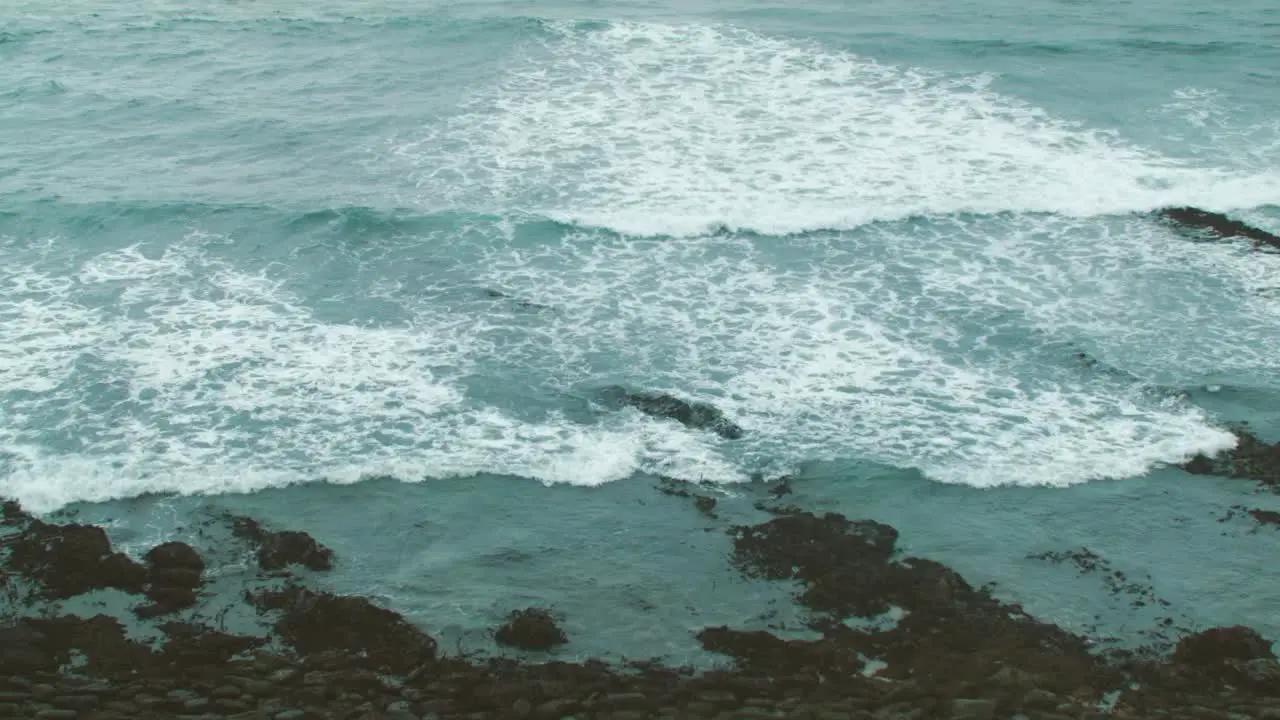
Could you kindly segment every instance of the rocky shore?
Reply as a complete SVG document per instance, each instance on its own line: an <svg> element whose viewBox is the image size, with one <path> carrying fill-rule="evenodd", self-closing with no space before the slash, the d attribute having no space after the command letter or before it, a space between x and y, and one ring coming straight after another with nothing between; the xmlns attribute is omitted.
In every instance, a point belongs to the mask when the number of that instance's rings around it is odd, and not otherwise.
<svg viewBox="0 0 1280 720"><path fill-rule="evenodd" d="M706 626L695 633L704 648L732 660L731 669L704 671L646 663L568 662L541 658L540 652L571 642L552 612L536 607L513 612L493 634L498 643L528 650L520 659L449 656L425 629L365 598L332 594L307 585L302 574L327 571L342 559L301 530L275 530L247 517L225 517L228 542L242 543L257 563L261 586L244 592L240 602L263 620L264 633L239 635L183 613L207 584L205 557L183 542L164 542L137 560L115 551L102 527L45 522L7 501L0 524L0 578L6 598L0 606L0 717L72 720L146 718L341 719L497 718L639 720L644 718L733 719L760 718L914 720L1153 718L1280 720L1280 670L1270 640L1241 625L1181 633L1168 648L1100 651L1087 639L1007 605L937 561L900 555L897 529L874 520L815 513L784 503L790 487L785 479L770 486L756 506L773 515L767 522L730 527L733 552L725 560L753 582L791 582L817 636L811 640L783 639L765 631ZM1189 462L1188 470L1271 481L1275 449L1251 437L1234 453ZM62 613L58 601L107 588L136 598L129 612L87 616ZM658 490L688 500L710 516L716 504L696 486L667 479ZM1083 549L1047 559L1110 572L1102 559ZM138 639L125 626L151 622L159 640Z"/></svg>

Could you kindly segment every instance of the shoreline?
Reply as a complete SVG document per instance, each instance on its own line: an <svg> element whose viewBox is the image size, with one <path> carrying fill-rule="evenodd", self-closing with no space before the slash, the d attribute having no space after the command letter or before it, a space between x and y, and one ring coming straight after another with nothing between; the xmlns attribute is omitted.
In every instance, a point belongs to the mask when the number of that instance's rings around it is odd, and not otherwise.
<svg viewBox="0 0 1280 720"><path fill-rule="evenodd" d="M806 613L817 640L783 639L767 631L710 625L695 632L701 646L732 664L724 670L675 667L658 662L546 661L538 652L567 640L552 614L528 607L493 629L496 638L531 651L517 658L450 653L430 632L360 596L334 595L308 585L305 575L326 572L342 559L300 529L272 529L251 518L226 516L224 541L254 555L259 585L240 598L241 608L270 624L265 634L253 636L224 631L221 617L198 622L172 620L207 582L204 558L187 544L170 541L150 550L141 563L115 551L99 526L45 523L6 502L0 536L9 602L38 617L0 619L0 715L54 719L216 717L304 720L308 718L693 718L1027 718L1280 718L1280 671L1269 641L1246 627L1212 628L1180 637L1171 655L1158 642L1133 650L1100 650L1082 636L1037 619L934 560L900 556L897 529L880 522L806 510L788 503L786 481L770 484L755 505L773 519L726 529L733 545L725 564L755 583L793 582L797 607ZM56 601L109 587L138 601L132 612L80 617L55 612ZM1241 476L1276 446L1246 446L1247 453L1188 463L1189 469ZM712 516L717 504L694 484L668 479L656 489ZM1083 549L1044 558L1110 573L1105 560ZM154 647L131 638L122 623L151 622L164 640Z"/></svg>

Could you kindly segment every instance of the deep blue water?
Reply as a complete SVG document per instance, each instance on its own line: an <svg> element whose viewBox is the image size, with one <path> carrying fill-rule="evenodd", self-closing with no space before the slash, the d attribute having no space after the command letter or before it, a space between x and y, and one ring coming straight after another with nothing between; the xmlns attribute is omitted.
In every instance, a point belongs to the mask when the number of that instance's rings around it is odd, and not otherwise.
<svg viewBox="0 0 1280 720"><path fill-rule="evenodd" d="M750 622L786 589L743 585L723 563L728 541L690 508L652 492L657 473L722 484L727 518L752 519L749 477L792 473L806 502L899 526L908 550L936 557L1072 629L1137 638L1154 620L1104 592L1097 579L1026 560L1027 553L1087 545L1153 586L1186 623L1248 622L1280 638L1273 608L1280 590L1258 571L1280 547L1277 533L1219 519L1230 505L1277 506L1246 483L1191 477L1166 466L1232 444L1220 422L1247 419L1269 440L1280 436L1280 259L1235 242L1195 243L1146 215L1165 204L1198 204L1280 231L1280 10L1257 0L1218 10L1181 2L704 3L107 3L10 3L0 15L0 488L38 511L75 508L135 548L184 533L212 507L230 507L310 530L348 559L329 582L345 590L377 593L433 630L474 639L508 607L537 600L566 610L579 652L692 653L689 629L716 622ZM669 392L715 404L747 431L735 441L593 402L608 384Z"/></svg>

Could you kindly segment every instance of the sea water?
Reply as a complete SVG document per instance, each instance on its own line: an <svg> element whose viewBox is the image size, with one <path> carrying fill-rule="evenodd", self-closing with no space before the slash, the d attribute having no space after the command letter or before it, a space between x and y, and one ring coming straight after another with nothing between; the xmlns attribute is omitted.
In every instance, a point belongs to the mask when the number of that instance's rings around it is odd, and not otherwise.
<svg viewBox="0 0 1280 720"><path fill-rule="evenodd" d="M131 552L180 538L223 509L313 533L340 557L326 587L374 596L457 646L485 646L484 632L513 607L548 604L564 614L576 655L699 657L691 632L707 624L800 629L786 586L742 582L726 563L728 522L760 522L758 480L793 475L797 505L893 523L904 551L938 559L1041 617L1105 641L1140 642L1165 614L1185 628L1242 622L1280 639L1280 588L1264 573L1280 547L1278 532L1226 514L1231 505L1279 506L1244 481L1190 476L1169 466L1234 444L1222 422L1249 421L1266 440L1280 439L1280 259L1239 242L1200 242L1151 218L1158 207L1193 203L1280 232L1280 10L1258 0L1215 11L1189 2L827 2L502 2L114 3L9 3L0 13L0 492L39 512L68 511L101 523ZM712 403L746 431L734 440L595 402L608 384ZM1094 575L1027 557L1086 546L1170 605L1139 606ZM721 502L719 521L653 489L658 475L710 483Z"/></svg>

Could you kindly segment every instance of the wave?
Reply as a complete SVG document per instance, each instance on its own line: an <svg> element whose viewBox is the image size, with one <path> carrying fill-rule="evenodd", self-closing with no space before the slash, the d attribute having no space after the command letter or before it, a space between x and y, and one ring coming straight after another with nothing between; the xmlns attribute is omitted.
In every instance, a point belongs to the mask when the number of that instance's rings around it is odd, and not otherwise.
<svg viewBox="0 0 1280 720"><path fill-rule="evenodd" d="M868 222L960 213L1041 212L1079 217L1151 210L1162 206L1188 204L1227 209L1280 203L1280 171L1270 164L1218 167L1166 156L1126 142L1111 133L1059 119L1028 103L991 91L991 75L955 76L919 68L890 66L807 42L764 36L734 27L616 23L590 29L564 22L550 36L533 43L495 87L479 89L457 116L428 127L423 138L399 145L397 152L412 167L425 206L479 208L491 213L519 209L560 220L640 236L690 236L720 227L775 234L855 227Z"/></svg>
<svg viewBox="0 0 1280 720"><path fill-rule="evenodd" d="M0 491L38 508L154 492L237 492L307 481L353 482L375 473L411 480L486 472L591 486L649 472L728 483L791 470L806 461L858 457L919 470L934 480L984 487L1003 484L1062 485L1131 475L1233 442L1195 405L1148 389L1160 371L1263 377L1277 366L1263 339L1275 331L1275 305L1241 295L1243 263L1222 248L1188 244L1142 219L1115 227L1020 215L864 227L859 234L774 239L725 234L690 242L647 240L547 223L515 224L503 216L425 216L404 220L368 208L302 210L173 206L186 220L164 224L159 206L97 214L129 219L119 226L78 222L77 245L38 242L30 234L0 247L0 398L10 421L0 430ZM593 408L592 389L617 384L713 404L745 432L729 440L635 412ZM1084 338L1090 353L1123 373L1083 373L1062 338ZM230 216L232 233L215 231Z"/></svg>

